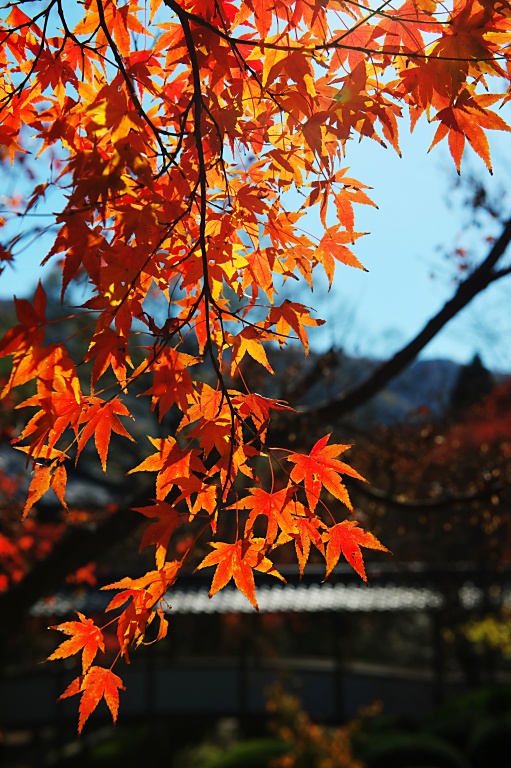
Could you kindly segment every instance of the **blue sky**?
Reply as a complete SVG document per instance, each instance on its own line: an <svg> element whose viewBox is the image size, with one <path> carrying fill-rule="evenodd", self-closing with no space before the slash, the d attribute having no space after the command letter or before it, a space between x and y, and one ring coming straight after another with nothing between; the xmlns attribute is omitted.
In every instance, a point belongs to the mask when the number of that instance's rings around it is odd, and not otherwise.
<svg viewBox="0 0 511 768"><path fill-rule="evenodd" d="M379 207L357 206L357 230L371 233L357 241L354 251L368 269L366 273L339 264L332 290L328 293L326 281L320 280L312 297L306 288L297 298L317 310L318 315L328 320L326 326L311 332L311 346L322 351L333 344L346 348L346 352L382 358L389 356L419 331L432 314L436 312L455 290L455 264L439 254L438 247L450 250L460 246L473 246L482 256L488 249L486 236L498 234L498 229L466 230L470 215L462 204L462 195L452 190L456 173L445 143L426 153L435 129L424 122L410 137L403 122L401 146L403 157L368 140L348 146L347 163L351 175L374 188L370 194ZM511 281L491 287L440 334L426 349L422 356L430 358L449 358L462 362L469 361L475 352L481 353L486 364L494 369L511 371L511 313L506 309ZM38 238L25 250L14 269L6 269L0 279L0 298L32 294L39 274L37 266L49 248L49 238ZM504 189L510 177L507 157L511 157L511 135L504 134L493 139L492 148L495 174L491 177L480 159L469 149L462 163L462 175L473 171L493 190Z"/></svg>
<svg viewBox="0 0 511 768"><path fill-rule="evenodd" d="M401 143L402 158L372 142L364 141L348 148L348 163L352 176L373 187L370 195L380 209L359 205L357 213L357 230L371 233L356 242L355 252L370 272L366 273L339 265L331 293L325 288L307 299L328 322L315 337L316 348L327 348L333 343L350 351L377 357L388 357L415 335L454 292L458 274L455 259L449 259L441 254L459 247L468 247L481 257L489 250L486 237L498 235L501 228L490 225L480 230L468 228L471 213L463 204L464 195L453 188L457 175L445 142L427 153L435 129L425 122L410 136L404 127ZM478 351L488 366L502 370L511 370L511 311L507 310L511 282L511 278L489 288L462 313L424 350L423 357L449 358L465 363ZM466 151L462 166L462 177L474 173L494 192L505 190L510 178L511 134L494 135L492 142L493 177L470 148ZM503 193L503 210L511 215L511 197L507 202Z"/></svg>

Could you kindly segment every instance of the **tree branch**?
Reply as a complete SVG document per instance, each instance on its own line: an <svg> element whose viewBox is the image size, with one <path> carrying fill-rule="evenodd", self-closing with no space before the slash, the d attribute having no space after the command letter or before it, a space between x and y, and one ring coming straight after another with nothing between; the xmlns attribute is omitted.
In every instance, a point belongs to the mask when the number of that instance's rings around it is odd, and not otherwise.
<svg viewBox="0 0 511 768"><path fill-rule="evenodd" d="M506 223L500 236L494 244L485 260L460 284L454 295L435 316L430 319L420 333L390 359L382 365L363 383L347 393L313 407L303 407L289 417L294 420L307 416L317 421L332 420L348 414L368 402L376 395L393 379L404 370L451 319L455 316L492 282L509 274L509 269L495 271L494 267L503 255L511 239L511 219Z"/></svg>
<svg viewBox="0 0 511 768"><path fill-rule="evenodd" d="M501 492L510 486L501 482L486 483L485 487L476 491L456 494L450 494L435 498L422 498L406 499L390 494L383 490L363 483L355 483L346 477L345 484L350 489L350 494L359 493L372 500L383 504L387 507L391 507L399 511L408 512L429 512L445 510L452 511L453 505L463 504L468 505L475 501L480 501L489 498L493 495ZM468 510L472 512L472 507Z"/></svg>

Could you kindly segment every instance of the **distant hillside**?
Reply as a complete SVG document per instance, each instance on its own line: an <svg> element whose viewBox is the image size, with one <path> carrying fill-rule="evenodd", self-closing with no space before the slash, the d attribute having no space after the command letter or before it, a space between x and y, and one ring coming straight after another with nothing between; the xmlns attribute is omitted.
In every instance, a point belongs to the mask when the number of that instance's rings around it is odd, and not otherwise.
<svg viewBox="0 0 511 768"><path fill-rule="evenodd" d="M281 350L271 347L266 351L277 376L261 383L260 391L269 397L288 398L294 405L313 405L330 400L362 383L383 362L374 359L349 357L340 350L333 350L324 356L313 352L305 359L302 348L292 346ZM449 406L451 395L462 366L450 360L418 360L413 363L378 395L366 405L357 410L356 419L365 423L393 424L424 416L426 412L432 418L440 418ZM2 326L6 327L15 320L14 302L0 299L0 337L3 333ZM500 374L492 374L497 384L506 377Z"/></svg>
<svg viewBox="0 0 511 768"><path fill-rule="evenodd" d="M392 424L427 415L433 418L440 418L449 407L451 394L463 366L450 360L418 360L413 363L369 403L357 411L358 420L371 423ZM295 402L305 405L316 405L353 389L365 380L382 362L363 358L352 358L338 351L332 358L326 370L321 372L314 378L313 374L317 367L320 357L312 353L299 370L299 378L309 377L311 386ZM277 363L276 370L284 363L285 353L281 353L282 357ZM502 380L502 374L494 374L495 383Z"/></svg>
<svg viewBox="0 0 511 768"><path fill-rule="evenodd" d="M410 413L415 413L424 408L428 409L430 417L437 418L444 414L449 405L451 393L458 377L461 366L453 361L445 360L419 360L415 362L391 383L381 399L385 397L389 400L387 411L384 411L384 422L405 420Z"/></svg>

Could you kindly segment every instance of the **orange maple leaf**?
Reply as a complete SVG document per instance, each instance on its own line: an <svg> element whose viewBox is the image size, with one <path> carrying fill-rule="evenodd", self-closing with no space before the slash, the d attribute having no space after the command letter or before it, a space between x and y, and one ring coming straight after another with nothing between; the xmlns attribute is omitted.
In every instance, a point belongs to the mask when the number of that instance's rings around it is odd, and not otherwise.
<svg viewBox="0 0 511 768"><path fill-rule="evenodd" d="M324 557L325 550L321 532L326 527L322 520L316 515L310 512L301 502L292 500L289 504L290 510L294 518L294 530L289 532L281 531L274 547L276 547L291 541L294 541L297 558L299 564L300 578L302 578L305 566L308 560L312 543L321 553Z"/></svg>
<svg viewBox="0 0 511 768"><path fill-rule="evenodd" d="M439 111L434 119L440 121L432 143L430 149L447 135L449 147L459 175L465 140L466 138L474 150L484 161L490 172L492 172L489 143L484 129L511 131L511 129L499 115L482 107L479 102L485 101L484 97L475 98L470 95L468 91L464 90L457 99L455 104Z"/></svg>
<svg viewBox="0 0 511 768"><path fill-rule="evenodd" d="M85 425L80 433L78 441L77 459L90 437L94 435L95 444L100 458L103 471L106 472L108 450L112 431L134 442L134 438L130 435L119 420L118 415L134 418L118 397L106 401L96 397L91 397L88 402L90 403L89 407L82 412L80 419L81 424L85 421Z"/></svg>
<svg viewBox="0 0 511 768"><path fill-rule="evenodd" d="M156 482L156 497L158 501L163 501L175 485L179 486L185 496L189 496L193 492L199 492L202 487L202 482L196 473L205 474L206 469L199 457L199 451L196 449L182 450L173 437L169 436L165 439L149 438L153 445L158 448L157 452L146 458L141 464L130 470L129 474L140 471L158 471Z"/></svg>
<svg viewBox="0 0 511 768"><path fill-rule="evenodd" d="M296 483L304 482L305 491L311 512L315 511L323 487L352 511L353 509L348 493L340 478L340 474L345 474L366 482L364 478L350 466L336 459L338 455L352 446L335 444L327 446L330 435L326 435L314 445L309 455L292 453L286 459L296 464L290 474L291 480Z"/></svg>
<svg viewBox="0 0 511 768"><path fill-rule="evenodd" d="M65 497L65 493L67 478L67 474L64 464L50 466L38 463L34 467L34 475L31 481L28 491L25 505L22 514L23 518L26 518L32 508L46 493L51 487L54 491L64 508L67 508ZM42 454L46 453L43 449Z"/></svg>
<svg viewBox="0 0 511 768"><path fill-rule="evenodd" d="M82 651L82 674L85 675L91 666L94 659L97 654L98 650L105 651L104 640L102 632L91 619L87 618L81 613L77 611L78 621L65 622L50 628L71 636L70 639L63 641L59 647L46 659L49 660L63 659Z"/></svg>
<svg viewBox="0 0 511 768"><path fill-rule="evenodd" d="M291 328L294 331L297 337L302 343L308 355L308 338L305 330L305 326L318 326L322 325L326 322L321 319L315 319L310 316L310 310L305 305L290 301L287 299L279 306L274 306L271 310L266 321L267 325L271 325L275 324L279 342L281 346L286 342Z"/></svg>
<svg viewBox="0 0 511 768"><path fill-rule="evenodd" d="M79 717L78 732L81 733L87 720L103 698L104 698L112 716L113 722L116 723L119 706L119 690L125 690L122 679L110 670L102 667L92 666L86 674L75 679L58 699L60 700L81 693L82 695L79 707Z"/></svg>
<svg viewBox="0 0 511 768"><path fill-rule="evenodd" d="M192 380L187 368L198 363L198 359L186 354L178 352L172 346L153 354L150 362L153 373L153 383L151 387L142 393L142 395L152 395L151 409L154 409L158 403L159 415L159 421L161 421L166 412L176 403L184 414L188 409L188 396L193 394L194 390ZM144 361L140 367L141 370L148 365L148 361ZM135 377L139 369L133 373Z"/></svg>
<svg viewBox="0 0 511 768"><path fill-rule="evenodd" d="M274 567L272 562L263 554L261 545L265 540L253 540L249 543L243 540L239 540L233 543L217 542L209 542L215 551L208 554L198 566L196 570L215 565L217 566L210 589L209 596L211 597L224 587L233 578L237 587L258 611L258 606L256 598L253 570L257 570L274 576L282 581L286 581Z"/></svg>
<svg viewBox="0 0 511 768"><path fill-rule="evenodd" d="M152 524L147 527L143 534L139 549L140 551L147 546L154 544L156 545L156 565L159 569L163 567L170 539L174 530L178 527L180 522L178 510L170 504L164 501L157 501L155 504L143 507L136 507L134 510L153 520Z"/></svg>
<svg viewBox="0 0 511 768"><path fill-rule="evenodd" d="M272 22L272 12L265 0L247 0L246 4L254 13L254 19L257 30L262 39L264 40L270 30Z"/></svg>
<svg viewBox="0 0 511 768"><path fill-rule="evenodd" d="M239 500L236 506L241 509L250 509L251 511L245 526L245 539L251 536L254 524L258 516L262 515L267 517L267 530L265 539L268 544L273 544L277 536L279 528L286 533L290 534L296 527L288 505L290 498L291 489L287 487L279 491L270 493L258 487L249 489L250 495Z"/></svg>
<svg viewBox="0 0 511 768"><path fill-rule="evenodd" d="M362 547L389 552L387 548L372 534L358 527L358 521L344 521L329 528L323 536L324 540L328 542L326 550L326 570L325 579L328 577L338 562L341 552L349 563L365 582L367 582L363 557L360 547Z"/></svg>
<svg viewBox="0 0 511 768"><path fill-rule="evenodd" d="M362 234L345 231L339 231L339 226L333 226L328 229L322 238L314 254L318 262L322 264L329 281L330 286L332 285L335 268L335 260L364 271L368 271L346 245L346 243L355 241Z"/></svg>
<svg viewBox="0 0 511 768"><path fill-rule="evenodd" d="M245 288L251 277L255 285L262 288L266 292L271 302L273 299L273 294L274 290L272 273L267 254L264 250L258 249L249 255L247 260L249 268L247 271L243 286Z"/></svg>
<svg viewBox="0 0 511 768"><path fill-rule="evenodd" d="M239 405L238 410L239 415L244 419L251 419L257 430L257 433L261 441L265 441L268 427L272 410L287 411L295 410L282 401L269 399L255 393L251 394L245 394L238 396Z"/></svg>
<svg viewBox="0 0 511 768"><path fill-rule="evenodd" d="M261 341L269 339L273 337L262 329L252 326L245 328L236 336L231 337L232 345L232 353L231 376L234 376L238 369L240 363L246 353L268 370L271 373L275 373L268 361L266 353Z"/></svg>
<svg viewBox="0 0 511 768"><path fill-rule="evenodd" d="M105 372L110 365L118 381L125 386L126 382L126 365L133 367L129 353L127 339L117 333L111 328L106 328L95 334L92 339L87 353L84 358L85 361L94 360L91 376L91 381L94 386L98 380Z"/></svg>
<svg viewBox="0 0 511 768"><path fill-rule="evenodd" d="M160 626L157 640L166 635L167 627L167 622L163 614L161 603L168 589L175 581L182 565L181 561L176 561L166 562L162 567L155 571L148 572L138 579L125 578L117 582L102 587L103 590L116 589L123 590L112 599L107 607L106 611L118 609L130 600L129 604L118 617L117 635L121 652L129 663L128 648L131 642L138 646L144 639L147 626L158 616L160 621Z"/></svg>

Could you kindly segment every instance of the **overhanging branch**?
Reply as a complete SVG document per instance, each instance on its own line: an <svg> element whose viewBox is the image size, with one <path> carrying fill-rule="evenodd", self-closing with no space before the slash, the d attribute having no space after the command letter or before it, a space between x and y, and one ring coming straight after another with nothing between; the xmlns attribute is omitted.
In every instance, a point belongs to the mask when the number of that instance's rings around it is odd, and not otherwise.
<svg viewBox="0 0 511 768"><path fill-rule="evenodd" d="M494 270L495 266L505 252L511 240L511 219L506 223L500 236L493 245L487 257L459 286L453 296L436 315L431 318L420 333L390 359L374 371L365 382L343 395L312 407L305 406L289 417L293 420L307 416L317 421L327 421L344 416L365 404L383 390L386 385L404 370L451 319L467 306L472 299L480 293L491 283L509 274L509 269Z"/></svg>

